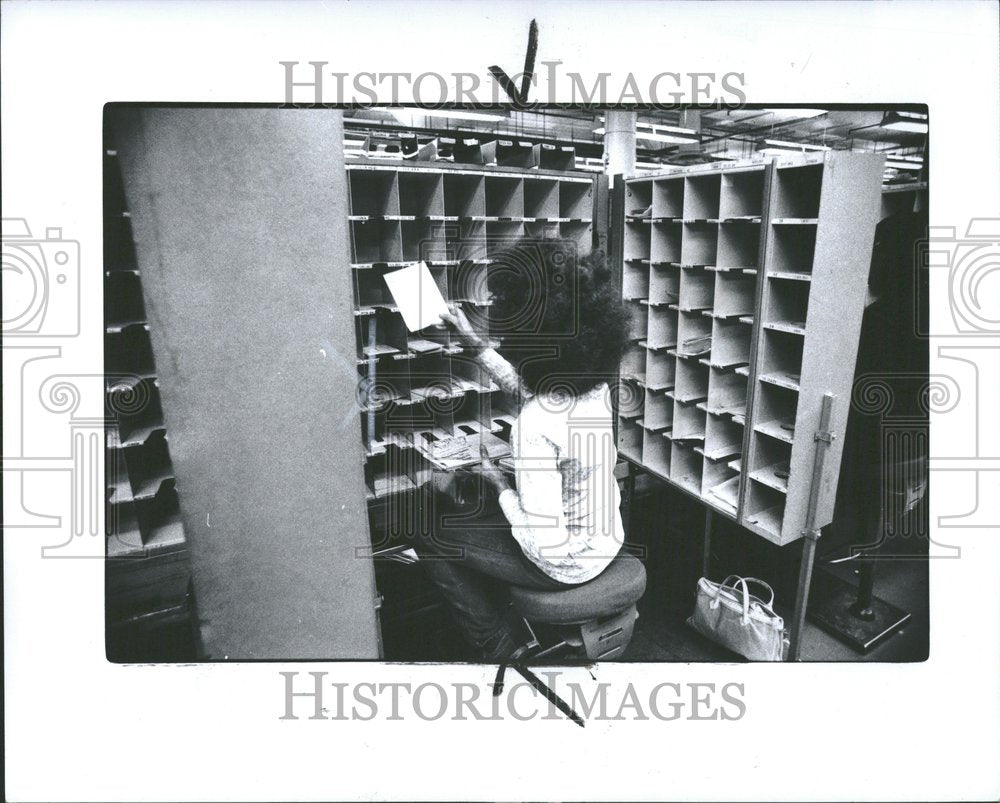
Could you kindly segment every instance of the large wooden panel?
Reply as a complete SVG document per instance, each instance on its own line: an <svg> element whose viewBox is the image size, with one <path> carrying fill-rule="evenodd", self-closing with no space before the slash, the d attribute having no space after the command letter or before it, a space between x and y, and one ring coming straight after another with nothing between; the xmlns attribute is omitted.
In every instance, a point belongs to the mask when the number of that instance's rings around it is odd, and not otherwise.
<svg viewBox="0 0 1000 803"><path fill-rule="evenodd" d="M213 659L378 658L378 637L372 564L356 552L369 543L354 390L352 288L348 269L347 188L341 149L342 123L339 111L256 109L110 109L107 122L115 125L161 387L162 401L190 548L196 598L206 656ZM342 369L323 349L328 343L343 344Z"/></svg>

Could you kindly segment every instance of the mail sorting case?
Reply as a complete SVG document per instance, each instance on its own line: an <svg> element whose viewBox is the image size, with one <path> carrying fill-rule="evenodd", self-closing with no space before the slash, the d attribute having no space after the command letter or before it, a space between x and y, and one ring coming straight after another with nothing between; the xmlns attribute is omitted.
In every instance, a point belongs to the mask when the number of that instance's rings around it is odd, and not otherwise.
<svg viewBox="0 0 1000 803"><path fill-rule="evenodd" d="M106 611L110 634L116 626L152 627L186 615L185 601L190 575L186 541L159 394L159 383L152 351L138 263L117 151L111 146L105 151L105 238L104 261L105 320L105 406L110 418L106 428L105 469L107 538ZM109 637L109 653L113 658L127 648L127 635Z"/></svg>
<svg viewBox="0 0 1000 803"><path fill-rule="evenodd" d="M490 329L488 268L492 258L507 245L524 236L558 235L573 241L582 253L589 250L592 239L595 178L580 173L442 164L429 166L367 160L347 165L350 193L350 225L355 296L356 352L349 357L358 367L361 432L366 454L365 476L369 500L382 499L423 486L431 477L431 465L413 448L419 439L430 442L449 436L487 432L507 438L517 410L513 402L443 328L409 333L383 279L385 273L418 261L425 261L446 300L465 303L474 327L496 344Z"/></svg>
<svg viewBox="0 0 1000 803"><path fill-rule="evenodd" d="M800 537L806 524L820 411L825 393L835 394L833 434L820 481L815 527L830 521L848 409L879 199L883 159L875 154L834 153L681 168L626 181L621 293L632 314L632 339L621 365L617 420L619 454L770 541L783 544Z"/></svg>

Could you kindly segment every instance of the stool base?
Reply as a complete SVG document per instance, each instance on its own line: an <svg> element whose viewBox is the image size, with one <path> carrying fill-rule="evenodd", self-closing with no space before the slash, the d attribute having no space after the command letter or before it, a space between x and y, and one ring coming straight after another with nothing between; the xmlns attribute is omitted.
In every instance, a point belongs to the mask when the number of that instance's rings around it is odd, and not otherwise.
<svg viewBox="0 0 1000 803"><path fill-rule="evenodd" d="M621 656L624 652L631 639L638 614L634 605L624 611L604 618L575 625L547 625L543 623L534 623L538 626L555 629L556 641L531 654L532 661L566 651L575 653L590 660L612 660ZM525 623L532 634L533 641L541 646L541 642L531 624L526 618Z"/></svg>

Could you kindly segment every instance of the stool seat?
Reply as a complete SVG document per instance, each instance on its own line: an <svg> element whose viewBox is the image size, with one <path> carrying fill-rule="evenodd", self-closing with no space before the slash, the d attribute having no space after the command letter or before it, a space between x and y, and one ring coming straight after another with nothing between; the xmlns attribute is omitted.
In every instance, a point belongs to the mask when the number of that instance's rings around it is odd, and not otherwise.
<svg viewBox="0 0 1000 803"><path fill-rule="evenodd" d="M514 607L521 615L530 621L556 625L573 625L582 624L623 612L636 604L644 592L646 583L646 573L643 565L638 559L626 553L620 553L604 571L594 579L580 585L554 590L540 590L511 586L510 593Z"/></svg>

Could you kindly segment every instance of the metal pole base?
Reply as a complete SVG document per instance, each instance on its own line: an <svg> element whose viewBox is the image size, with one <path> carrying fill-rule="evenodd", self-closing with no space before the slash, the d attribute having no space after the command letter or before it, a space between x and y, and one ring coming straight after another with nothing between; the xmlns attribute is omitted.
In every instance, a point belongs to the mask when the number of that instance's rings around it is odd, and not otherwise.
<svg viewBox="0 0 1000 803"><path fill-rule="evenodd" d="M824 569L820 569L815 573L808 615L809 619L822 629L863 654L893 635L899 629L911 620L910 614L876 596L861 610L856 612L858 597L858 587Z"/></svg>

